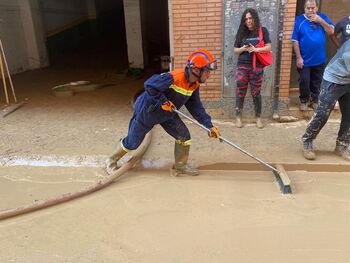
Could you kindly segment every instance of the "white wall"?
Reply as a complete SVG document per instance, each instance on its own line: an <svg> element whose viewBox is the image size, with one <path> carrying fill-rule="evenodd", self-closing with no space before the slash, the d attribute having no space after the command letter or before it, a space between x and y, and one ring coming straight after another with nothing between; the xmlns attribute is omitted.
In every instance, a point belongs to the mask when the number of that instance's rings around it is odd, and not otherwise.
<svg viewBox="0 0 350 263"><path fill-rule="evenodd" d="M43 67L48 66L48 58L47 51L45 43L46 35L44 31L42 18L41 14L38 0L21 0L18 2L21 10L21 19L23 27L27 51L27 57L28 65L29 69L34 69Z"/></svg>
<svg viewBox="0 0 350 263"><path fill-rule="evenodd" d="M124 6L125 20L127 39L127 45L129 64L130 68L139 68L143 69L144 67L142 44L141 18L139 0L123 0Z"/></svg>
<svg viewBox="0 0 350 263"><path fill-rule="evenodd" d="M0 7L0 37L2 41L4 47L5 53L10 71L13 73L21 72L29 69L27 50L22 21L20 8L16 0L1 0Z"/></svg>
<svg viewBox="0 0 350 263"><path fill-rule="evenodd" d="M10 72L13 74L33 69L44 67L48 65L48 60L46 47L45 43L47 34L58 32L68 26L78 23L87 18L95 18L96 14L94 0L4 0L0 0L0 38L3 44Z"/></svg>

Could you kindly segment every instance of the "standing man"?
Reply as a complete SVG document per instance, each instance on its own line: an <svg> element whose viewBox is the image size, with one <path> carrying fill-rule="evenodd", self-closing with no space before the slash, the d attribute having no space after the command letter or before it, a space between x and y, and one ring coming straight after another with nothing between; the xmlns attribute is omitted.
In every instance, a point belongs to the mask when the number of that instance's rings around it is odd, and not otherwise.
<svg viewBox="0 0 350 263"><path fill-rule="evenodd" d="M342 116L339 130L336 142L335 153L350 161L350 151L349 147L350 143L350 38L338 49L338 51L328 64L325 70L321 87L320 99L320 103L314 116L308 125L304 135L302 136L303 144L303 154L306 159L314 160L316 157L313 147L313 141L326 123L337 101L339 102L339 106Z"/></svg>
<svg viewBox="0 0 350 263"><path fill-rule="evenodd" d="M306 0L304 6L305 13L297 17L294 24L294 29L292 37L294 51L296 55L296 64L299 75L300 106L300 110L305 111L307 110L309 105L315 110L318 105L318 100L321 82L324 69L324 65L326 61L326 35L333 35L334 31L334 25L326 15L318 12L319 5L318 0Z"/></svg>
<svg viewBox="0 0 350 263"><path fill-rule="evenodd" d="M210 76L210 72L217 69L217 64L213 55L208 51L204 49L197 49L191 53L184 68L153 76L144 82L144 92L135 100L135 109L129 124L128 134L118 143L117 147L113 153L106 161L106 169L109 174L118 168L117 162L128 152L134 150L139 147L145 136L154 126L158 124L171 136L175 139L175 147L174 149L175 161L172 171L173 175L183 174L192 175L198 175L198 170L187 164L191 142L190 132L184 123L173 109L180 109L183 105L199 123L210 129L209 136L213 138L220 138L220 134L211 122L211 118L205 110L200 99L199 88L201 83L205 83Z"/></svg>
<svg viewBox="0 0 350 263"><path fill-rule="evenodd" d="M342 18L335 26L334 35L332 36L332 40L335 45L336 45L338 49L346 40L350 39L350 15ZM340 35L340 38L337 37Z"/></svg>

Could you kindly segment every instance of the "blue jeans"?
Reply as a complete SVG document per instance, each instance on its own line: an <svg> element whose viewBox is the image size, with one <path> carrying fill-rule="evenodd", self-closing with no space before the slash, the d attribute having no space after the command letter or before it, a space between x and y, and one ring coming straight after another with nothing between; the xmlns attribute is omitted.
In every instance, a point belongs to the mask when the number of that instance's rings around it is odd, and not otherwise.
<svg viewBox="0 0 350 263"><path fill-rule="evenodd" d="M350 84L342 85L337 84L327 81L323 79L321 86L321 91L319 100L319 104L316 112L312 119L308 125L305 133L302 137L303 142L312 142L326 123L337 101L339 102L339 105L342 116L339 130L337 140L337 144L340 145L349 146L350 140L350 136L349 132L350 126Z"/></svg>
<svg viewBox="0 0 350 263"><path fill-rule="evenodd" d="M307 103L311 100L312 102L317 103L319 98L320 88L322 80L322 78L325 66L326 65L322 64L321 65L309 67L304 66L302 69L297 69L299 73L299 88L300 96L299 96L301 103Z"/></svg>

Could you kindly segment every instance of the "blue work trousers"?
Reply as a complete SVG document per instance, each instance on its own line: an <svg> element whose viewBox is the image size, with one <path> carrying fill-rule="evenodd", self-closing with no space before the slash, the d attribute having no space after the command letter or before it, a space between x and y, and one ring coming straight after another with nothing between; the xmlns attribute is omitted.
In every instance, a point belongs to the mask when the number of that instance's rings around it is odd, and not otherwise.
<svg viewBox="0 0 350 263"><path fill-rule="evenodd" d="M337 84L323 80L321 86L321 91L319 100L319 104L316 112L312 119L308 125L305 133L302 138L304 142L310 142L314 140L321 130L326 123L337 101L339 102L339 107L342 115L341 120L340 126L337 139L337 144L340 145L349 146L350 140L350 136L349 132L350 126L350 84L342 85Z"/></svg>
<svg viewBox="0 0 350 263"><path fill-rule="evenodd" d="M145 93L138 97L135 103L135 108L134 113L130 121L129 126L128 133L126 137L122 141L122 145L128 150L133 150L139 147L143 140L145 136L155 125L160 124L167 133L177 140L184 142L188 141L191 139L189 130L184 123L176 113L173 113L162 110L159 104L154 104L148 95Z"/></svg>
<svg viewBox="0 0 350 263"><path fill-rule="evenodd" d="M306 103L310 102L310 100L315 103L318 103L319 96L321 83L322 82L322 78L325 66L326 65L322 64L321 65L309 67L305 66L301 69L297 69L299 73L299 88L300 96L299 96L301 103Z"/></svg>

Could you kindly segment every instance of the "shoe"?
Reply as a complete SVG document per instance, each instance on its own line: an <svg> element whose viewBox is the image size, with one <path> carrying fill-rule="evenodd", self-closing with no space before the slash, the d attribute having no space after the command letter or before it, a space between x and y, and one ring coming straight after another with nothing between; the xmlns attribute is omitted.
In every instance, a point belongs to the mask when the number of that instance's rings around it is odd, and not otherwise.
<svg viewBox="0 0 350 263"><path fill-rule="evenodd" d="M301 103L300 106L300 111L307 111L308 109L308 105L305 103Z"/></svg>
<svg viewBox="0 0 350 263"><path fill-rule="evenodd" d="M349 146L341 145L336 145L335 152L338 155L349 161L350 161L350 151Z"/></svg>
<svg viewBox="0 0 350 263"><path fill-rule="evenodd" d="M304 142L303 145L303 154L304 158L310 160L314 160L316 159L316 155L313 148L313 144L312 141L310 142Z"/></svg>
<svg viewBox="0 0 350 263"><path fill-rule="evenodd" d="M242 119L241 115L237 115L236 118L236 127L238 128L242 128L243 126Z"/></svg>
<svg viewBox="0 0 350 263"><path fill-rule="evenodd" d="M315 112L317 110L318 104L319 103L313 102L310 104L310 106Z"/></svg>
<svg viewBox="0 0 350 263"><path fill-rule="evenodd" d="M260 117L258 118L256 118L256 122L257 128L261 129L265 127L264 126L262 122Z"/></svg>

